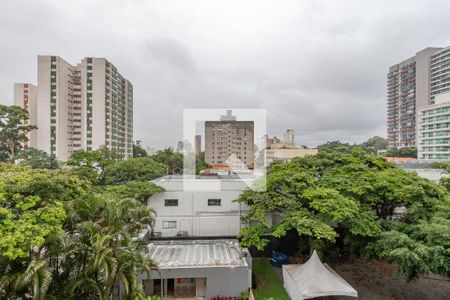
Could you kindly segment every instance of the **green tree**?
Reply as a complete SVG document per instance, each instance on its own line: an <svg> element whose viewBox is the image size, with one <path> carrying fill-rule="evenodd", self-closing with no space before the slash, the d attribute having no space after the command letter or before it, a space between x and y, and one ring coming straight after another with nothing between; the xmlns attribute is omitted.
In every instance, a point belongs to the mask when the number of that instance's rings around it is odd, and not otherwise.
<svg viewBox="0 0 450 300"><path fill-rule="evenodd" d="M6 151L7 155L1 155L11 160L12 160L17 153L22 149L28 140L28 133L32 130L38 128L33 125L27 125L29 118L28 111L17 106L10 106L0 105L0 151Z"/></svg>
<svg viewBox="0 0 450 300"><path fill-rule="evenodd" d="M160 151L157 153L151 156L152 159L165 165L166 167L166 175L178 174L182 174L183 172L183 154L174 152L169 148L167 148L162 151Z"/></svg>
<svg viewBox="0 0 450 300"><path fill-rule="evenodd" d="M450 202L447 201L436 206L437 210L431 217L421 219L416 222L402 222L390 221L387 225L391 230L385 231L379 240L369 245L368 249L377 255L385 258L395 263L398 267L398 272L406 276L410 279L414 278L421 274L434 273L449 277L450 273Z"/></svg>
<svg viewBox="0 0 450 300"><path fill-rule="evenodd" d="M140 146L140 142L139 144L137 140L136 142L133 143L133 156L134 158L139 157L147 157L148 155L145 149Z"/></svg>
<svg viewBox="0 0 450 300"><path fill-rule="evenodd" d="M198 174L203 170L211 167L212 166L205 162L205 154L204 152L200 152L197 156L196 154L196 174Z"/></svg>
<svg viewBox="0 0 450 300"><path fill-rule="evenodd" d="M347 153L351 152L351 151L354 146L349 144L350 143L343 143L339 141L329 141L317 147L320 152L340 152Z"/></svg>
<svg viewBox="0 0 450 300"><path fill-rule="evenodd" d="M155 179L164 175L165 173L165 166L149 157L140 157L126 160L118 161L112 164L109 164L105 169L105 180L106 184L112 185L116 185L125 184L131 181L146 181Z"/></svg>
<svg viewBox="0 0 450 300"><path fill-rule="evenodd" d="M16 295L29 294L35 299L43 299L48 288L52 277L48 261L45 257L49 250L49 245L62 238L64 230L64 224L67 214L64 208L65 202L84 196L88 191L88 185L77 178L70 176L65 170L34 170L24 166L15 166L4 164L0 166L0 269L2 273L0 277L0 298L22 298Z"/></svg>
<svg viewBox="0 0 450 300"><path fill-rule="evenodd" d="M378 236L381 232L379 222L368 206L363 205L350 195L342 193L331 185L322 182L323 175L319 169L321 161L316 156L293 160L291 163L274 165L269 172L267 179L267 188L265 192L248 191L242 194L239 200L251 206L251 212L242 219L248 224L240 233L244 245L253 245L261 249L266 245L268 236L281 237L286 235L291 230L297 231L299 235L309 237L311 248L316 242L327 241L333 242L338 235L336 229L341 228L351 235L357 235L369 237ZM267 223L267 216L273 214L282 216L280 223L275 224ZM331 156L326 150L321 156L325 159L323 163L331 163L324 158ZM351 155L342 154L343 158ZM322 172L328 169L324 167Z"/></svg>
<svg viewBox="0 0 450 300"><path fill-rule="evenodd" d="M383 150L387 149L388 143L386 139L378 136L376 136L369 139L365 142L360 145L365 151L366 153L374 155L377 155L379 150Z"/></svg>
<svg viewBox="0 0 450 300"><path fill-rule="evenodd" d="M59 163L54 155L49 155L44 151L39 149L33 148L27 148L18 153L14 159L20 161L20 164L29 166L34 169L55 169L59 168Z"/></svg>
<svg viewBox="0 0 450 300"><path fill-rule="evenodd" d="M404 148L394 149L389 149L385 154L386 157L408 157L417 158L417 148L413 147L402 147Z"/></svg>
<svg viewBox="0 0 450 300"><path fill-rule="evenodd" d="M119 197L126 198L131 198L135 199L144 204L147 204L147 199L156 193L163 191L161 187L155 184L148 181L132 181L122 185L108 186L104 189L106 193L113 193Z"/></svg>
<svg viewBox="0 0 450 300"><path fill-rule="evenodd" d="M70 174L68 170L56 170L32 169L27 166L4 165L0 165L0 271L0 299L22 299L26 298L41 299L110 299L115 286L119 284L125 289L125 299L143 299L143 289L136 276L138 272L149 271L154 267L153 263L142 251L142 245L137 237L140 230L147 226L153 227L154 221L154 212L140 201L153 191L154 186L148 183L131 183L123 189L92 189L90 183ZM145 190L139 191L140 186Z"/></svg>
<svg viewBox="0 0 450 300"><path fill-rule="evenodd" d="M112 164L116 161L120 159L120 155L116 151L108 149L106 146L102 146L102 147L95 151L91 151L81 150L74 152L66 163L69 166L73 167L73 172L80 177L87 179L96 185L105 185L105 175L106 167Z"/></svg>
<svg viewBox="0 0 450 300"><path fill-rule="evenodd" d="M68 234L64 244L63 253L71 253L59 263L66 272L61 273L58 281L50 291L65 297L80 299L91 299L95 298L110 299L115 285L120 284L124 287L126 299L143 298L143 287L137 282L136 273L143 271L150 271L154 264L141 250L141 244L136 238L139 231L145 224L153 226L154 212L134 199L116 197L109 193L102 195L92 195L84 199L77 200L72 202L69 209L70 221L71 226L67 228Z"/></svg>
<svg viewBox="0 0 450 300"><path fill-rule="evenodd" d="M271 237L284 237L290 231L295 231L302 237L309 238L311 246L321 248L327 251L335 250L351 252L358 254L385 257L396 263L401 273L410 277L429 271L443 273L449 268L447 236L449 216L442 207L450 207L447 193L442 187L403 170L389 163L383 158L366 154L362 148L354 147L349 154L339 148L333 150L321 151L318 155L293 159L290 163L274 165L268 172L266 192L258 192L250 190L243 193L239 200L251 206L250 213L242 219L247 224L240 233L243 245L252 245L262 249ZM400 247L401 242L395 243L396 238L404 242L409 241L406 251ZM431 248L421 256L414 252L425 247ZM402 208L406 212L397 216L396 208ZM443 239L443 244L433 242L433 238ZM410 256L411 260L407 262L405 254ZM280 220L273 223L269 219ZM339 241L340 246L334 242Z"/></svg>

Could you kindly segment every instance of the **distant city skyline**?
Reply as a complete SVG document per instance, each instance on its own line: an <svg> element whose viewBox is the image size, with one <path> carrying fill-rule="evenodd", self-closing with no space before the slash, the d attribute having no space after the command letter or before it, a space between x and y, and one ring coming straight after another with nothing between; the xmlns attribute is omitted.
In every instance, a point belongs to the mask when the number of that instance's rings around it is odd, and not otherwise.
<svg viewBox="0 0 450 300"><path fill-rule="evenodd" d="M445 47L450 45L449 26L450 2L441 0L393 1L386 0L367 3L355 0L345 1L248 1L237 3L222 1L177 1L173 3L129 1L95 1L59 2L44 0L40 1L5 1L0 12L0 31L3 37L0 52L0 104L13 105L13 84L20 81L37 85L36 55L59 55L73 65L82 57L104 57L110 61L134 84L134 138L142 141L143 146L155 148L176 147L177 141L183 140L182 115L184 108L265 108L268 113L267 133L275 137L289 127L295 129L297 144L312 147L327 141L362 142L375 135L386 137L386 74L389 67L426 47ZM119 22L111 22L111 15Z"/></svg>

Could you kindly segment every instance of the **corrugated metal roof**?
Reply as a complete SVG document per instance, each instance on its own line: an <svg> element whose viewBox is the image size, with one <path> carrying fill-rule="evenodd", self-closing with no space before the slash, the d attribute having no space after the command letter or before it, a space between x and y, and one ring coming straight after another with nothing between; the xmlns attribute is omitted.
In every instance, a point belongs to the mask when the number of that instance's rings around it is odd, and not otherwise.
<svg viewBox="0 0 450 300"><path fill-rule="evenodd" d="M247 266L247 262L244 258L244 253L236 240L189 240L187 241L153 242L148 245L147 253L150 258L155 261L159 268L163 269L203 267L232 267Z"/></svg>

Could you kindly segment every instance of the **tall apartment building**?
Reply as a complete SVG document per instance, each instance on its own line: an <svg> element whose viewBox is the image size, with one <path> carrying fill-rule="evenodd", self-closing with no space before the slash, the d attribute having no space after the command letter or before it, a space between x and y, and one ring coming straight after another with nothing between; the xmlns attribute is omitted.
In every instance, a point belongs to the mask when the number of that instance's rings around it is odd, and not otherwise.
<svg viewBox="0 0 450 300"><path fill-rule="evenodd" d="M430 76L431 56L443 48L426 48L410 58L390 67L387 77L387 134L389 146L393 148L409 146L415 146L416 142L416 109L432 104L430 88Z"/></svg>
<svg viewBox="0 0 450 300"><path fill-rule="evenodd" d="M60 57L56 56L38 56L38 60L37 113L36 147L56 156L59 160L65 160L74 152L78 150L94 150L104 145L117 151L124 158L132 157L133 125L133 85L119 73L114 65L104 58L84 58L76 65L72 65Z"/></svg>
<svg viewBox="0 0 450 300"><path fill-rule="evenodd" d="M450 160L450 93L447 93L447 97L436 97L436 103L432 105L422 108L418 112L417 120L418 126L417 125L418 138L418 159L439 160Z"/></svg>
<svg viewBox="0 0 450 300"><path fill-rule="evenodd" d="M248 167L252 166L254 161L254 121L237 121L236 117L232 116L231 111L227 111L227 115L221 117L220 121L205 121L205 161L209 164L225 164L226 162L233 154Z"/></svg>
<svg viewBox="0 0 450 300"><path fill-rule="evenodd" d="M450 47L446 48L437 52L431 56L430 80L430 99L431 105L421 108L418 112L417 119L418 143L418 159L446 160L450 160Z"/></svg>
<svg viewBox="0 0 450 300"><path fill-rule="evenodd" d="M27 110L29 114L29 119L25 125L37 125L37 86L27 83L14 83L14 105L18 106ZM33 130L28 133L28 141L25 146L36 148L36 142L37 130Z"/></svg>

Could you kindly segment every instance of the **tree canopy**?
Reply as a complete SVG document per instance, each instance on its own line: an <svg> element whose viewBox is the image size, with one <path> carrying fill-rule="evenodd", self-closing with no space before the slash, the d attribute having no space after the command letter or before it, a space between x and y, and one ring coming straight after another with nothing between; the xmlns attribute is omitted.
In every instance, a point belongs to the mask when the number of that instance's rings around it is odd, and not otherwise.
<svg viewBox="0 0 450 300"><path fill-rule="evenodd" d="M313 156L293 159L290 163L272 165L267 177L267 188L265 192L257 192L249 190L242 194L239 200L251 206L251 212L242 219L248 225L239 233L243 244L263 249L270 237L283 237L290 231L296 231L300 236L308 237L311 246L323 250L336 248L336 240L348 251L353 251L361 255L371 254L390 259L399 265L399 271L408 276L413 277L425 271L418 262L410 263L407 268L401 256L396 256L398 248L389 243L388 237L401 228L409 228L402 233L418 243L419 236L411 234L415 225L425 229L430 221L437 228L441 228L446 218L437 220L436 214L442 213L442 207L449 207L448 195L442 187L419 177L413 173L408 173L387 162L384 158L368 155L359 147L341 152L330 149ZM406 214L396 214L397 208L405 208ZM445 269L441 266L430 271L442 273ZM447 244L440 253L447 251L447 259L450 251ZM431 266L430 262L422 259L421 264ZM445 255L433 259L444 261ZM375 252L367 249L378 249Z"/></svg>
<svg viewBox="0 0 450 300"><path fill-rule="evenodd" d="M386 151L385 156L390 157L408 157L417 158L417 148L415 147L402 147L404 148L394 149L390 149Z"/></svg>
<svg viewBox="0 0 450 300"><path fill-rule="evenodd" d="M0 153L2 153L0 158L12 160L19 151L23 149L28 139L28 133L32 130L37 128L36 126L27 124L29 118L28 111L18 106L10 106L0 105Z"/></svg>
<svg viewBox="0 0 450 300"><path fill-rule="evenodd" d="M28 166L18 166L3 164L0 168L0 271L0 299L20 299L24 298L43 299L48 298L65 299L110 299L116 285L120 283L125 290L125 299L143 299L143 289L136 277L137 272L149 270L153 267L153 263L141 250L141 244L137 237L140 230L146 225L153 226L154 212L143 203L145 198L159 190L149 182L131 182L124 186L94 188L90 181L72 174L67 170L32 169Z"/></svg>
<svg viewBox="0 0 450 300"><path fill-rule="evenodd" d="M136 158L132 158L127 160L121 160L107 166L105 170L105 180L106 184L110 185L125 184L131 181L147 181L152 180L165 175L165 166L149 157L140 157Z"/></svg>
<svg viewBox="0 0 450 300"><path fill-rule="evenodd" d="M95 185L105 185L105 172L107 167L113 163L119 160L120 158L116 151L108 149L105 145L97 150L93 151L80 150L73 153L70 157L66 164L72 167L72 171L77 175L90 181Z"/></svg>
<svg viewBox="0 0 450 300"><path fill-rule="evenodd" d="M166 175L178 174L182 174L183 172L183 154L174 152L169 148L165 148L167 149L162 150L151 156L151 158L160 163L165 165L166 173Z"/></svg>
<svg viewBox="0 0 450 300"><path fill-rule="evenodd" d="M134 142L133 145L133 156L134 158L139 157L144 157L148 156L147 151L143 148L142 147L139 142Z"/></svg>
<svg viewBox="0 0 450 300"><path fill-rule="evenodd" d="M35 169L56 169L59 167L59 163L54 155L49 155L44 151L39 149L33 148L26 148L17 154L14 160L18 162L23 165L27 165Z"/></svg>

